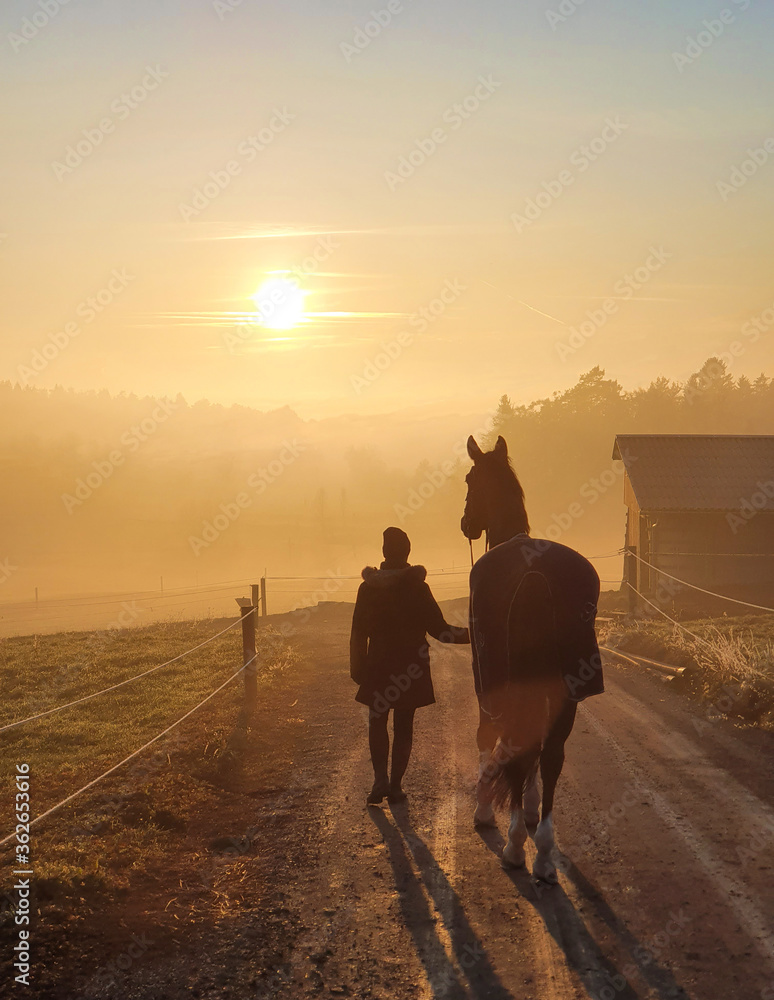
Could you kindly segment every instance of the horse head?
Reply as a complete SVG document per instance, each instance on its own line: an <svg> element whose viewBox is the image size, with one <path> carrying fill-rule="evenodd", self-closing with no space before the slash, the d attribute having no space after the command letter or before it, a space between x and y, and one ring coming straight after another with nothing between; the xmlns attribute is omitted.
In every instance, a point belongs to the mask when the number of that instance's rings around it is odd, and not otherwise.
<svg viewBox="0 0 774 1000"><path fill-rule="evenodd" d="M466 478L468 488L463 516L461 520L461 530L466 537L472 540L479 538L486 531L492 544L496 544L520 532L529 532L529 524L524 502L524 491L509 461L507 444L503 437L499 436L492 451L484 452L474 438L470 436L467 443L467 451L474 464ZM493 531L497 540L491 538Z"/></svg>

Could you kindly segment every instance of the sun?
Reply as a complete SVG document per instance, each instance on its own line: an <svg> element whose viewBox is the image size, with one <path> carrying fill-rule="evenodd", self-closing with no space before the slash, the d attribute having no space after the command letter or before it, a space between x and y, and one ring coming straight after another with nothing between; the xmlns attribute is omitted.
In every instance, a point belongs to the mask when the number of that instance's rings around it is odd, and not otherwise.
<svg viewBox="0 0 774 1000"><path fill-rule="evenodd" d="M307 293L301 289L296 280L283 277L272 277L263 282L251 297L257 308L257 321L260 325L271 329L284 330L290 329L304 322L305 316L304 298Z"/></svg>

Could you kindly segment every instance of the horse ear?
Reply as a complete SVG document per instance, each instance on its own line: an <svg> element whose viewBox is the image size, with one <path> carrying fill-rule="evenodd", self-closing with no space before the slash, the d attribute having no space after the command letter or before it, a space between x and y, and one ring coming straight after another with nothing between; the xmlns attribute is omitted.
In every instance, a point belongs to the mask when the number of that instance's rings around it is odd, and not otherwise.
<svg viewBox="0 0 774 1000"><path fill-rule="evenodd" d="M472 434L468 439L467 444L467 449L469 457L475 462L484 455Z"/></svg>
<svg viewBox="0 0 774 1000"><path fill-rule="evenodd" d="M508 450L506 441L502 436L499 435L494 448L494 452L499 458L508 460Z"/></svg>

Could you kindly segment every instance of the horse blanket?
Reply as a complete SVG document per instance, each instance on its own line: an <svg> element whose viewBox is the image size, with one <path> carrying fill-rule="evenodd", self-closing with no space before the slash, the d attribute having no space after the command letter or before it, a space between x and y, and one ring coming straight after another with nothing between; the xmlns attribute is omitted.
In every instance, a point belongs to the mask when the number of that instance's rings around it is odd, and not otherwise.
<svg viewBox="0 0 774 1000"><path fill-rule="evenodd" d="M578 702L604 691L602 664L595 631L595 621L600 588L598 575L589 561L568 546L520 534L491 549L475 563L470 576L470 628L476 691L484 707L491 713L496 709L497 694L512 685L561 675L570 700Z"/></svg>

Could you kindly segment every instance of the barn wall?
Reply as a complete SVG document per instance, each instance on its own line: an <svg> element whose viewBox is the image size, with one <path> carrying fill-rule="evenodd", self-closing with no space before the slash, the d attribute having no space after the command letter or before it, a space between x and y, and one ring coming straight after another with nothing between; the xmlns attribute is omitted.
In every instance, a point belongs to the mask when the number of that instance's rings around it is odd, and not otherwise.
<svg viewBox="0 0 774 1000"><path fill-rule="evenodd" d="M676 512L666 513L651 514L653 549L652 562L665 571L701 586L735 596L742 590L761 590L768 593L774 589L774 512L761 512L742 525L730 523L725 513ZM655 578L651 583L651 590L656 584Z"/></svg>

